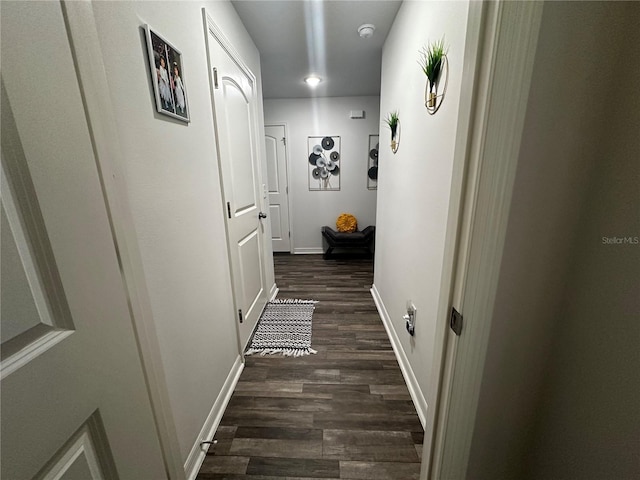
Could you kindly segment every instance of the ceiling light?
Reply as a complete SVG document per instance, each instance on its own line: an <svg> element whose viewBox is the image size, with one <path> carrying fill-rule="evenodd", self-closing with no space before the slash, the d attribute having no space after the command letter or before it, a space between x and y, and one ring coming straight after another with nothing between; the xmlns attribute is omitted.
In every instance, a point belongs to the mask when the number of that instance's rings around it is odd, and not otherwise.
<svg viewBox="0 0 640 480"><path fill-rule="evenodd" d="M360 26L359 26L357 30L361 38L371 38L375 30L375 25L371 24L364 24Z"/></svg>
<svg viewBox="0 0 640 480"><path fill-rule="evenodd" d="M315 75L311 75L307 77L303 80L311 87L315 87L322 81L321 78Z"/></svg>

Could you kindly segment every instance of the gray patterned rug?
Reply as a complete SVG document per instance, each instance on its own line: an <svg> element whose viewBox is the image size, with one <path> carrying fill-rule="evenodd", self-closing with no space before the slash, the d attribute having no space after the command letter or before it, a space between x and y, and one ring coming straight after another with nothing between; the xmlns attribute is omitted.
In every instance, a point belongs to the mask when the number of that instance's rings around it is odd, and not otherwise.
<svg viewBox="0 0 640 480"><path fill-rule="evenodd" d="M316 302L312 300L284 299L277 299L268 303L259 319L258 326L251 343L245 355L258 353L262 355L271 354L281 354L295 357L318 353L311 348L312 324L312 317Z"/></svg>

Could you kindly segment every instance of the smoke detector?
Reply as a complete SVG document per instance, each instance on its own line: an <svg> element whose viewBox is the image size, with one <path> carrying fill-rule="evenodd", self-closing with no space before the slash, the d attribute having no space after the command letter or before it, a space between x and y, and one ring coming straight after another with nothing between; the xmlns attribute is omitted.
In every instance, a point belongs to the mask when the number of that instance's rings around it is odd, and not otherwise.
<svg viewBox="0 0 640 480"><path fill-rule="evenodd" d="M375 25L371 24L364 24L360 26L359 26L357 30L360 37L363 38L371 38L375 30Z"/></svg>

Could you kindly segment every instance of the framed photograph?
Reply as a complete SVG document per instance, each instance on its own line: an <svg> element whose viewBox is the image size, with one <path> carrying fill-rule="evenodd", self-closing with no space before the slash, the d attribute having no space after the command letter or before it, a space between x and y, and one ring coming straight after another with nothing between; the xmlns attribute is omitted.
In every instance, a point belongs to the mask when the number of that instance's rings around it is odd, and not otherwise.
<svg viewBox="0 0 640 480"><path fill-rule="evenodd" d="M157 111L161 113L186 122L190 120L188 101L183 69L182 54L147 25L145 25L150 70L154 89Z"/></svg>
<svg viewBox="0 0 640 480"><path fill-rule="evenodd" d="M308 137L308 169L309 191L340 191L340 170L341 166L340 145L340 136L326 136L322 137Z"/></svg>
<svg viewBox="0 0 640 480"><path fill-rule="evenodd" d="M379 137L379 135L369 135L368 153L367 172L367 188L370 190L377 190L378 168Z"/></svg>

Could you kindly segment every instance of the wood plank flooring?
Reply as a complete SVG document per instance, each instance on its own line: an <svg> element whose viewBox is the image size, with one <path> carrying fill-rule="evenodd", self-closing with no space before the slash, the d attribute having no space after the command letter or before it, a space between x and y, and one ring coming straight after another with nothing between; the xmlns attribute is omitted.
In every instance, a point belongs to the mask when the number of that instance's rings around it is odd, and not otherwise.
<svg viewBox="0 0 640 480"><path fill-rule="evenodd" d="M373 265L370 259L353 259L323 260L321 255L276 255L274 259L279 298L318 299L313 318L312 346L319 354L296 358L277 356L250 356L215 436L219 443L210 449L197 478L201 480L302 480L315 479L418 480L423 437L423 430L386 334L369 291L373 280Z"/></svg>

